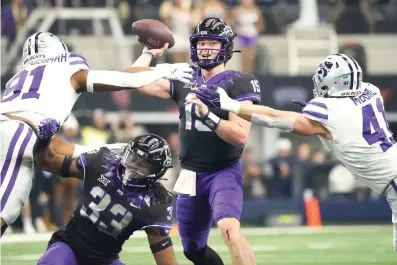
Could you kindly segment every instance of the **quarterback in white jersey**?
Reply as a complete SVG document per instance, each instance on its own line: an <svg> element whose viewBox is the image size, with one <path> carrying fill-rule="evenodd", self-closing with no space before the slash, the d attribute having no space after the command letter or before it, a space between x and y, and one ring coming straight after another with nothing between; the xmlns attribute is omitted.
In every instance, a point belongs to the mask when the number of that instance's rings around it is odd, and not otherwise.
<svg viewBox="0 0 397 265"><path fill-rule="evenodd" d="M65 44L56 36L48 32L38 32L29 37L26 41L23 48L23 68L7 82L5 91L0 104L0 122L1 150L0 157L1 175L0 190L1 210L0 214L2 232L15 221L24 203L28 198L32 184L33 146L37 138L37 128L42 120L49 118L56 120L60 125L68 118L75 103L81 93L86 92L117 91L117 90L142 87L163 78L188 82L192 70L188 64L160 64L153 68L137 68L131 67L121 71L90 70L89 66L85 58L75 53L69 53ZM54 149L60 154L77 156L86 149L80 146L68 144L63 147L61 138L54 138Z"/></svg>
<svg viewBox="0 0 397 265"><path fill-rule="evenodd" d="M309 103L296 102L303 108L301 113L278 110L264 106L248 106L232 99L220 88L199 88L196 92L196 98L187 101L198 105L202 113L206 113L207 106L217 107L237 114L241 117L254 123L268 127L289 131L302 135L317 135L323 143L347 169L370 188L386 197L392 210L392 221L394 225L393 245L397 252L397 146L387 122L380 90L372 84L362 82L362 70L356 60L344 54L335 54L324 59L313 77L314 87L314 97Z"/></svg>

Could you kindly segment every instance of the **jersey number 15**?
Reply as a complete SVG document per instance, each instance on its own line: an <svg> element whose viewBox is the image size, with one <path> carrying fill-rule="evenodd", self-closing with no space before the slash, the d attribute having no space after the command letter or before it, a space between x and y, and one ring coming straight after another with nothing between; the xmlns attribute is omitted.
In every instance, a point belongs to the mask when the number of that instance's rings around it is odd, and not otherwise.
<svg viewBox="0 0 397 265"><path fill-rule="evenodd" d="M22 94L21 99L25 99L34 98L38 99L41 96L38 92L43 75L46 65L40 65L30 71L23 70L16 75L7 83L2 102L6 102L11 101L18 97L20 95L23 88L26 80L28 76L32 76L33 78L29 88L27 92ZM10 95L11 91L13 93Z"/></svg>

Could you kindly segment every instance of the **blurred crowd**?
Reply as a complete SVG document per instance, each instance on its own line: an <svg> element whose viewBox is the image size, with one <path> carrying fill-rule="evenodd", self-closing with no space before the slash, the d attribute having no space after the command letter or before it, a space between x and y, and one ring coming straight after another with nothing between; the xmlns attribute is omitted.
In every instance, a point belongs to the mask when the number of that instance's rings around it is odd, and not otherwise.
<svg viewBox="0 0 397 265"><path fill-rule="evenodd" d="M167 61L178 62L186 61L189 57L189 44L188 40L194 26L202 19L206 17L221 17L231 24L237 35L237 44L244 54L241 58L242 71L253 72L255 59L266 55L266 48L258 45L258 36L264 34L284 34L288 25L308 25L313 27L325 23L334 25L338 33L397 33L397 0L7 0L1 2L2 8L2 34L8 38L8 47L13 43L18 33L23 27L32 11L36 8L43 7L114 7L118 10L125 34L132 34L131 25L136 20L147 18L157 19L162 21L170 27L173 32L176 43ZM68 20L64 21L57 21L49 31L61 35L93 35L96 27L91 20ZM110 27L107 21L101 21L101 34L110 34Z"/></svg>
<svg viewBox="0 0 397 265"><path fill-rule="evenodd" d="M320 148L313 148L313 143L301 142L293 145L291 140L287 138L280 138L276 144L277 148L277 153L274 157L267 161L256 161L254 157L254 153L252 149L246 149L243 154L244 176L244 195L246 199L253 199L276 198L301 200L303 198L305 191L310 190L320 200L362 200L374 196L366 186L357 181L351 173L341 164L334 159L331 154Z"/></svg>

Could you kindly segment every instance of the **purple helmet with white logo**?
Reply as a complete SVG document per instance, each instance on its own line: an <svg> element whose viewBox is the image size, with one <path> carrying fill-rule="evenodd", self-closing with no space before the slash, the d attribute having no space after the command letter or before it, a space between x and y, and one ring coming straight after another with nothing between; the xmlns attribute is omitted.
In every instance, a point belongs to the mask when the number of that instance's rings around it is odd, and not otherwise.
<svg viewBox="0 0 397 265"><path fill-rule="evenodd" d="M190 38L190 50L192 62L199 67L205 69L211 69L220 64L226 62L231 59L234 45L233 40L236 35L233 32L231 28L223 19L217 18L206 18L199 23L196 27L193 34ZM197 42L201 39L210 39L217 40L221 42L221 46L219 50L217 49L219 52L216 58L212 59L199 59L197 52ZM207 47L205 50L209 50Z"/></svg>

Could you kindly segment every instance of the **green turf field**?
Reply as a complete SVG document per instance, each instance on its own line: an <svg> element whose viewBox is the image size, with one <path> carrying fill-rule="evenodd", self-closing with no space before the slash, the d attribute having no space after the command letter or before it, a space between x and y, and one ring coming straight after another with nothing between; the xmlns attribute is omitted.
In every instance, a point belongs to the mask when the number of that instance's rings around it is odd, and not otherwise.
<svg viewBox="0 0 397 265"><path fill-rule="evenodd" d="M294 265L312 264L321 265L388 265L397 264L397 253L394 252L392 244L392 225L388 226L362 226L340 227L336 226L326 227L319 231L311 231L304 228L280 229L270 229L254 228L242 229L244 233L254 248L258 265L273 265L277 264ZM7 236L1 244L1 265L22 265L35 264L40 255L45 251L47 235L31 236L27 239L26 237ZM127 265L150 265L154 263L146 241L142 234L138 234L136 238L132 237L125 245L121 254L122 261ZM210 245L219 252L226 264L231 264L226 247L218 236L217 230L211 232ZM181 245L178 237L173 237L174 247L177 253L179 264L184 265L191 264L184 257L181 251ZM40 242L20 243L14 243L28 240L36 240Z"/></svg>

